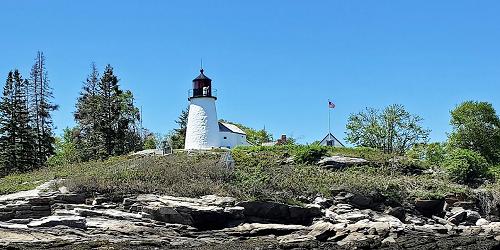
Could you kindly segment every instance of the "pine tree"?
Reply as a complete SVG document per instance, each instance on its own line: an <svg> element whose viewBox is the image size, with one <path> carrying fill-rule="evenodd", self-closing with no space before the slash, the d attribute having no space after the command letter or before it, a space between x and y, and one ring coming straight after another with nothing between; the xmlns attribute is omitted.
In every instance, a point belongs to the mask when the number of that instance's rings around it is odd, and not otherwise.
<svg viewBox="0 0 500 250"><path fill-rule="evenodd" d="M75 119L78 124L79 132L77 138L75 138L78 150L84 151L90 147L93 151L82 154L87 156L81 160L102 159L112 156L125 154L142 148L142 142L139 129L137 125L139 120L139 111L134 105L132 92L128 91L124 91L120 89L118 78L114 75L113 68L108 64L100 80L95 65L92 65L92 71L84 85L83 90L78 100L77 107L75 114Z"/></svg>
<svg viewBox="0 0 500 250"><path fill-rule="evenodd" d="M52 103L53 95L52 90L49 84L48 76L45 64L45 57L43 52L38 51L31 72L30 81L27 87L30 91L29 102L32 126L35 130L36 137L35 146L36 151L35 156L37 166L44 166L48 158L48 157L54 154L54 147L53 147L55 140L53 133L53 124L51 114L51 112L57 110L58 106Z"/></svg>
<svg viewBox="0 0 500 250"><path fill-rule="evenodd" d="M75 119L78 123L78 130L79 142L77 143L80 153L84 160L103 158L99 156L105 155L105 151L103 145L103 136L99 129L99 119L98 114L100 97L99 94L99 87L98 85L100 80L98 70L94 62L91 66L91 72L84 83L84 84L76 105L76 111L74 114Z"/></svg>
<svg viewBox="0 0 500 250"><path fill-rule="evenodd" d="M17 70L9 72L0 103L0 143L2 155L1 155L3 170L4 173L15 171L25 171L35 167L35 160L33 156L34 134L30 124L29 113L28 108L27 81L23 79L19 72Z"/></svg>
<svg viewBox="0 0 500 250"><path fill-rule="evenodd" d="M186 109L182 111L178 118L175 122L177 123L179 127L173 130L172 134L170 136L170 140L172 144L172 148L176 149L180 149L184 148L187 126L188 116L189 112L187 107Z"/></svg>

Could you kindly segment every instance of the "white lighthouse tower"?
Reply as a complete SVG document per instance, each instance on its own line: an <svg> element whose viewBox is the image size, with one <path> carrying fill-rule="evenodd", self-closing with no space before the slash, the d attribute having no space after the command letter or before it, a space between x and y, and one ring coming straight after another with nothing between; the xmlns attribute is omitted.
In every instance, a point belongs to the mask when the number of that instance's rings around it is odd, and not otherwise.
<svg viewBox="0 0 500 250"><path fill-rule="evenodd" d="M190 101L188 118L185 142L185 149L211 149L220 147L219 126L217 115L215 102L218 98L212 94L211 79L204 75L204 71L202 68L198 77L193 80L193 88L191 93L191 90L188 100Z"/></svg>

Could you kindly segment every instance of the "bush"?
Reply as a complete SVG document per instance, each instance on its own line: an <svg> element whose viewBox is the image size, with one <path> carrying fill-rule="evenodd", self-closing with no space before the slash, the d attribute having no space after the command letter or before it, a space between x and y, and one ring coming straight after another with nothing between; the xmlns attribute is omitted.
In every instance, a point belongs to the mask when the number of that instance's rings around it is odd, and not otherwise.
<svg viewBox="0 0 500 250"><path fill-rule="evenodd" d="M308 146L298 146L295 151L295 158L294 158L297 163L310 164L314 164L324 156L325 156L328 151L327 148L319 145L310 145Z"/></svg>
<svg viewBox="0 0 500 250"><path fill-rule="evenodd" d="M431 167L440 166L445 158L446 154L445 146L440 143L432 143L428 144L420 144L416 145L407 151L406 155L410 160L422 162L426 167Z"/></svg>
<svg viewBox="0 0 500 250"><path fill-rule="evenodd" d="M488 164L485 158L478 153L477 152L465 149L454 149L448 156L444 163L445 168L448 173L449 177L454 181L460 183L470 183L477 178L486 176L488 169Z"/></svg>

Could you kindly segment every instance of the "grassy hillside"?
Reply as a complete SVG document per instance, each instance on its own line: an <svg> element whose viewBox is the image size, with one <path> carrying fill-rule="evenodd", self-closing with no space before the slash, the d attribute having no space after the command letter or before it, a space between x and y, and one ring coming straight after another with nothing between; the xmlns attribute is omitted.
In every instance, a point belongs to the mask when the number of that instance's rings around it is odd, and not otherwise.
<svg viewBox="0 0 500 250"><path fill-rule="evenodd" d="M56 178L65 178L64 184L72 190L90 193L111 194L115 195L131 193L153 193L195 197L208 194L228 195L243 199L271 200L292 203L300 202L304 198L313 198L319 195L329 195L332 190L342 189L361 194L376 193L395 202L403 202L416 198L439 198L451 194L464 197L470 195L471 188L451 182L445 175L438 172L433 174L411 174L421 167L416 163L410 163L404 159L398 159L371 149L328 148L300 146L278 146L276 147L248 147L236 148L232 152L236 165L234 169L228 169L219 162L222 152L208 152L191 154L179 152L169 156L142 156L113 158L103 162L92 162L61 166L55 166L25 174L13 174L0 179L0 194L4 194L32 188L41 182ZM327 170L309 162L322 155L339 155L361 157L371 161L368 165L339 170Z"/></svg>

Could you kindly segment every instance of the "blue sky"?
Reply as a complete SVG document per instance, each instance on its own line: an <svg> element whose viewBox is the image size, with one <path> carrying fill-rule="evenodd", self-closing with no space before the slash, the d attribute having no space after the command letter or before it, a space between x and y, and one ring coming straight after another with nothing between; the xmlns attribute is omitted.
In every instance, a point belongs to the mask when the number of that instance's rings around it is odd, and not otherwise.
<svg viewBox="0 0 500 250"><path fill-rule="evenodd" d="M431 141L445 140L449 128L449 111L461 102L470 99L490 102L500 111L500 1L444 1L302 1L296 0L228 1L45 1L1 1L0 14L0 79L5 79L9 70L18 68L27 76L37 50L45 52L50 78L59 110L53 115L58 134L63 128L74 125L72 114L79 91L93 61L102 69L109 63L114 67L123 88L132 90L144 115L144 126L155 132L165 133L177 126L174 122L181 110L188 105L187 92L198 73L200 58L203 58L207 76L212 78L219 97L217 104L219 117L257 128L265 127L276 136L283 133L299 138L303 143L320 139L327 133L327 100L332 98L338 107L332 111L332 131L343 139L348 115L369 107L380 108L393 103L404 104L409 111L424 118L423 126L432 129Z"/></svg>

